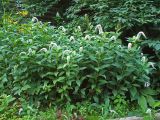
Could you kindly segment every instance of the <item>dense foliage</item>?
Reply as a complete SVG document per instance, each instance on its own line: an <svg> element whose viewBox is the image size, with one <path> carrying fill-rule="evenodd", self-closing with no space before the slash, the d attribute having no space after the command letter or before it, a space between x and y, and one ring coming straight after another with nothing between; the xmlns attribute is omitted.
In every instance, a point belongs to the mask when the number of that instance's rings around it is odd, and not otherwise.
<svg viewBox="0 0 160 120"><path fill-rule="evenodd" d="M142 56L140 50L136 44L131 48L124 47L118 39L118 34L105 32L99 35L89 32L85 37L79 28L75 28L75 32L72 32L73 36L68 35L66 29L62 27L56 28L37 22L39 23L31 23L19 25L8 25L1 28L0 36L1 40L1 57L0 61L1 67L1 76L2 82L1 91L15 95L30 100L38 102L45 102L49 103L54 101L58 102L84 100L93 100L98 103L108 100L114 96L115 98L118 94L124 96L130 93L128 97L129 100L137 100L143 98L146 102L145 97L150 97L150 95L154 95L153 91L145 86L145 84L150 82L149 77L150 68L145 56Z"/></svg>
<svg viewBox="0 0 160 120"><path fill-rule="evenodd" d="M82 15L87 14L90 16L91 20L95 22L97 24L101 24L107 29L119 29L130 28L134 26L141 26L144 24L153 23L157 24L156 23L160 22L158 18L160 17L160 10L158 6L159 2L158 0L153 0L155 1L149 0L104 0L75 0L73 4L73 6L71 6L67 12L68 13L67 15L68 17L73 19L74 20L78 18L78 15Z"/></svg>
<svg viewBox="0 0 160 120"><path fill-rule="evenodd" d="M27 114L30 115L36 114L37 117L39 109L47 108L52 106L56 107L52 112L58 109L65 119L71 119L76 113L86 119L88 115L96 114L97 119L105 119L109 117L116 117L128 115L132 111L138 108L138 112L145 113L152 109L156 110L160 105L159 99L160 93L160 46L159 35L160 13L159 0L95 0L64 0L13 0L2 0L0 6L0 82L0 114L0 118L5 119L15 117ZM59 112L52 115L53 120ZM41 22L36 17L42 20L47 22ZM24 116L24 119L31 119ZM79 103L82 102L83 106ZM149 114L151 118L151 112ZM138 30L143 30L143 32Z"/></svg>

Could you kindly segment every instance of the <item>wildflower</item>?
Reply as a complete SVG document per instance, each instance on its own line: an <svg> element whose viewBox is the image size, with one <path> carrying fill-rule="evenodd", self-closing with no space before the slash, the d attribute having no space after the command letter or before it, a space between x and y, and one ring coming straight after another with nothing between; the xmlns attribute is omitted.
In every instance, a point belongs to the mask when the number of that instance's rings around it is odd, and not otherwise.
<svg viewBox="0 0 160 120"><path fill-rule="evenodd" d="M47 49L45 48L40 49L40 53L42 50L43 52L47 52Z"/></svg>
<svg viewBox="0 0 160 120"><path fill-rule="evenodd" d="M66 28L65 30L64 26L61 26L57 29L60 29L64 32L66 32Z"/></svg>
<svg viewBox="0 0 160 120"><path fill-rule="evenodd" d="M152 62L149 62L149 65L154 69L156 69L154 65L156 64Z"/></svg>
<svg viewBox="0 0 160 120"><path fill-rule="evenodd" d="M98 24L95 29L96 30L98 30L99 34L103 34L104 33L101 25L99 24Z"/></svg>
<svg viewBox="0 0 160 120"><path fill-rule="evenodd" d="M34 23L38 22L38 18L34 17L33 17L31 21Z"/></svg>
<svg viewBox="0 0 160 120"><path fill-rule="evenodd" d="M149 87L150 86L150 82L145 82L144 87Z"/></svg>
<svg viewBox="0 0 160 120"><path fill-rule="evenodd" d="M83 51L83 47L80 47L79 50L79 52L82 52Z"/></svg>
<svg viewBox="0 0 160 120"><path fill-rule="evenodd" d="M144 62L146 62L146 58L147 57L143 56L141 61Z"/></svg>
<svg viewBox="0 0 160 120"><path fill-rule="evenodd" d="M122 45L118 45L118 48L123 48Z"/></svg>
<svg viewBox="0 0 160 120"><path fill-rule="evenodd" d="M85 38L86 41L87 39L90 40L92 38L88 35L86 35Z"/></svg>
<svg viewBox="0 0 160 120"><path fill-rule="evenodd" d="M141 56L143 56L143 53L141 53Z"/></svg>
<svg viewBox="0 0 160 120"><path fill-rule="evenodd" d="M143 33L142 31L138 33L136 37L136 39L140 39L141 36L144 36L142 37L147 38L145 34L144 35L144 31Z"/></svg>
<svg viewBox="0 0 160 120"><path fill-rule="evenodd" d="M57 48L58 47L56 43L51 42L49 45L49 49L52 50L53 47Z"/></svg>
<svg viewBox="0 0 160 120"><path fill-rule="evenodd" d="M113 35L110 39L112 42L112 40L116 40L117 38L114 36Z"/></svg>
<svg viewBox="0 0 160 120"><path fill-rule="evenodd" d="M69 50L66 50L62 53L64 54L68 54L72 51Z"/></svg>
<svg viewBox="0 0 160 120"><path fill-rule="evenodd" d="M128 43L128 49L131 49L132 45L131 43Z"/></svg>
<svg viewBox="0 0 160 120"><path fill-rule="evenodd" d="M81 31L81 27L79 26L78 25L78 30Z"/></svg>
<svg viewBox="0 0 160 120"><path fill-rule="evenodd" d="M115 110L110 110L111 113L118 114Z"/></svg>
<svg viewBox="0 0 160 120"><path fill-rule="evenodd" d="M27 40L27 43L32 43L32 39L28 39L30 40Z"/></svg>
<svg viewBox="0 0 160 120"><path fill-rule="evenodd" d="M75 40L74 36L71 36L70 39L70 41L74 41Z"/></svg>
<svg viewBox="0 0 160 120"><path fill-rule="evenodd" d="M20 108L18 114L18 115L22 115L21 114L23 110L23 108Z"/></svg>
<svg viewBox="0 0 160 120"><path fill-rule="evenodd" d="M56 14L57 15L55 16L60 18L61 17L58 11Z"/></svg>
<svg viewBox="0 0 160 120"><path fill-rule="evenodd" d="M35 51L30 48L29 47L28 54L28 55L31 54L35 54Z"/></svg>
<svg viewBox="0 0 160 120"><path fill-rule="evenodd" d="M63 50L62 56L62 60L66 54L67 55L68 55L72 52L70 50L66 50L64 52Z"/></svg>
<svg viewBox="0 0 160 120"><path fill-rule="evenodd" d="M19 55L21 56L22 55L26 55L26 52L21 52Z"/></svg>
<svg viewBox="0 0 160 120"><path fill-rule="evenodd" d="M147 109L146 113L150 115L151 117L151 112L152 114L151 109Z"/></svg>

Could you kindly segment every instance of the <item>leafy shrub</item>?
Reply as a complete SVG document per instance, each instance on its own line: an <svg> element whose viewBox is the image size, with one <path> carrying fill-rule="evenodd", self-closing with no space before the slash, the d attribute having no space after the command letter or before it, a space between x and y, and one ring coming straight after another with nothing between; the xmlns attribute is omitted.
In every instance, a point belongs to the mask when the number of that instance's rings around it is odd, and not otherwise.
<svg viewBox="0 0 160 120"><path fill-rule="evenodd" d="M35 0L33 1L27 0L24 2L23 3L26 7L27 10L29 10L32 16L40 16L47 12L48 9L52 7L54 6L52 5L56 5L60 0L42 0L44 1L40 0Z"/></svg>
<svg viewBox="0 0 160 120"><path fill-rule="evenodd" d="M157 91L160 95L160 86L159 88L160 84L159 85L160 81L159 77L160 73L160 61L159 63L160 57L160 41L155 39L156 40L151 39L149 40L143 41L142 44L143 47L150 47L148 48L153 49L154 54L150 54L150 58L153 62L154 61L153 67L154 65L154 70L151 75L151 78L153 82L152 87L155 87L153 88L158 90Z"/></svg>
<svg viewBox="0 0 160 120"><path fill-rule="evenodd" d="M97 34L95 30L83 32L82 33L80 27L74 29L72 33L68 33L67 29L63 27L55 28L47 24L29 22L25 24L7 24L0 28L0 40L1 38L0 47L0 78L1 82L0 91L7 94L11 94L20 99L24 99L30 103L36 103L37 106L50 105L56 103L74 102L86 100L99 103L106 102L119 95L126 96L129 101L138 100L143 109L147 109L147 102L152 103L153 99L152 97L156 93L149 87L144 85L150 82L148 75L151 70L150 64L147 61L146 57L141 55L141 51L139 47L136 43L131 47L123 46L118 38L119 33L109 32L103 32L99 24L98 29L101 34Z"/></svg>

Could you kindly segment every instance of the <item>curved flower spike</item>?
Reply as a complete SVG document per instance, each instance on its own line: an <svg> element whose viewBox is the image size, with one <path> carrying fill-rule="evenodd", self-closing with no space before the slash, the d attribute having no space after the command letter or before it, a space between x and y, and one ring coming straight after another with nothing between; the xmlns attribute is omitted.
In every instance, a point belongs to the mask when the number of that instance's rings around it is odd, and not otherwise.
<svg viewBox="0 0 160 120"><path fill-rule="evenodd" d="M98 30L99 34L103 34L104 33L101 25L99 24L98 24L95 29L96 30Z"/></svg>
<svg viewBox="0 0 160 120"><path fill-rule="evenodd" d="M113 36L109 39L111 40L115 40L118 39L114 36Z"/></svg>
<svg viewBox="0 0 160 120"><path fill-rule="evenodd" d="M144 36L142 37L147 38L145 34L144 35L144 31L143 33L142 31L138 33L136 37L136 39L140 39L141 36Z"/></svg>
<svg viewBox="0 0 160 120"><path fill-rule="evenodd" d="M56 47L57 49L57 44L53 42L52 41L49 45L49 50L50 50L54 47Z"/></svg>
<svg viewBox="0 0 160 120"><path fill-rule="evenodd" d="M70 41L74 41L75 40L74 36L71 36L70 39Z"/></svg>
<svg viewBox="0 0 160 120"><path fill-rule="evenodd" d="M40 53L42 51L47 52L47 49L46 48L42 48L41 50L40 48Z"/></svg>
<svg viewBox="0 0 160 120"><path fill-rule="evenodd" d="M64 26L61 26L57 29L60 29L64 32L66 32L66 28L65 30Z"/></svg>
<svg viewBox="0 0 160 120"><path fill-rule="evenodd" d="M85 38L85 40L91 40L91 37L88 35L86 35Z"/></svg>
<svg viewBox="0 0 160 120"><path fill-rule="evenodd" d="M34 17L33 17L31 21L34 23L38 22L38 18Z"/></svg>
<svg viewBox="0 0 160 120"><path fill-rule="evenodd" d="M128 43L128 49L131 49L132 45L132 43Z"/></svg>

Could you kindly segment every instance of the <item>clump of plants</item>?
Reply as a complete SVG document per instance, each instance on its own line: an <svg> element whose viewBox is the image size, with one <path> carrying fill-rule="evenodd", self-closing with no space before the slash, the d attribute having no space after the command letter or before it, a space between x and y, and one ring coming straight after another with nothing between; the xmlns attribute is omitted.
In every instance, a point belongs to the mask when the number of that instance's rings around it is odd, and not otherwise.
<svg viewBox="0 0 160 120"><path fill-rule="evenodd" d="M0 91L4 93L13 95L22 105L22 100L25 100L37 107L53 105L57 103L62 105L67 102L74 103L86 100L95 103L102 103L106 102L107 104L112 103L112 100L118 96L126 96L124 99L131 103L136 101L145 112L148 106L154 104L153 95L155 95L155 91L149 87L150 81L149 74L152 69L151 64L147 59L147 57L141 54L141 49L136 42L129 43L128 47L122 45L121 41L118 39L119 33L109 32L104 32L101 25L96 26L96 30L93 28L89 31L82 32L80 27L73 28L72 33L66 28L62 26L56 28L46 23L39 22L37 18L33 18L31 22L20 24L6 24L0 28L0 37L1 41L0 52L0 70L1 82ZM141 38L137 37L132 40L138 40Z"/></svg>

